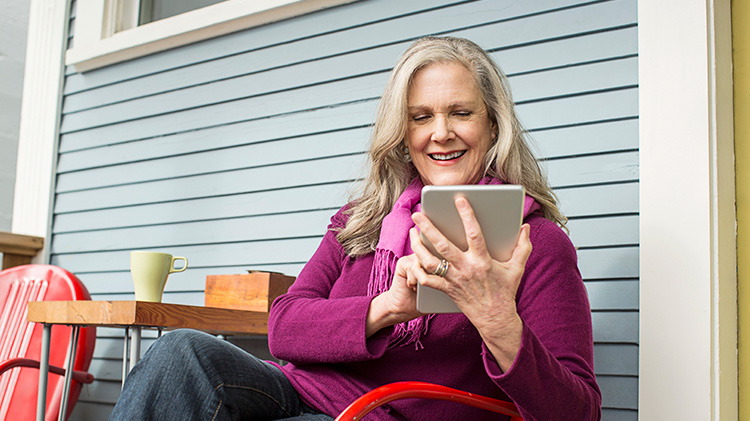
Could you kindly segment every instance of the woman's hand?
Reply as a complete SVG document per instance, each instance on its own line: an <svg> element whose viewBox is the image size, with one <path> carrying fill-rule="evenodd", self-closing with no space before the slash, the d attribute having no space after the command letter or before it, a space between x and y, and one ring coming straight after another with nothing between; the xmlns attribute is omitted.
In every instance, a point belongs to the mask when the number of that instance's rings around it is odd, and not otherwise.
<svg viewBox="0 0 750 421"><path fill-rule="evenodd" d="M517 290L532 248L529 238L529 225L523 225L511 257L507 262L500 262L492 259L488 252L481 230L471 207L465 198L459 196L455 203L463 224L469 250L462 251L443 236L423 214L415 213L412 218L424 235L450 264L444 277L433 275L441 260L430 253L421 241L415 228L410 233L411 246L420 266L420 270L412 269L412 274L420 284L440 290L448 294L476 328L504 371L508 369L514 360L521 343L522 323L516 311L515 299Z"/></svg>
<svg viewBox="0 0 750 421"><path fill-rule="evenodd" d="M413 273L415 269L421 269L415 255L403 256L398 260L390 289L374 298L369 309L366 327L367 338L384 327L411 320L422 315L416 308L416 278Z"/></svg>

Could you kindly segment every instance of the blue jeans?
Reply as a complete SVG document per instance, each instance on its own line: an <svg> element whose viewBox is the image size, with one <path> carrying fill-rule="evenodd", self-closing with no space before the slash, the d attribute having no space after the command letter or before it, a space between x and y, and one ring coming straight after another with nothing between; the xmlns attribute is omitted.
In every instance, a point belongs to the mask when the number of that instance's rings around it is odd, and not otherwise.
<svg viewBox="0 0 750 421"><path fill-rule="evenodd" d="M273 365L259 359L230 343L201 332L189 330L179 330L165 335L155 342L129 374L117 403L109 419L116 420L270 420L284 419L305 420L333 420L328 416L310 408L301 401L297 392L281 371Z"/></svg>

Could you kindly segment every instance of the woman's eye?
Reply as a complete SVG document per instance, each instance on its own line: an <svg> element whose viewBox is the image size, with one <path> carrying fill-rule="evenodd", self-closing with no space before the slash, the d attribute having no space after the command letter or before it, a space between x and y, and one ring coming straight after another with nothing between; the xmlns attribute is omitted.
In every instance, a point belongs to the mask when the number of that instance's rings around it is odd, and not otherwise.
<svg viewBox="0 0 750 421"><path fill-rule="evenodd" d="M471 115L471 112L469 111L458 111L454 113L454 114L461 117L466 117Z"/></svg>
<svg viewBox="0 0 750 421"><path fill-rule="evenodd" d="M427 115L417 115L412 117L412 119L415 121L424 121L428 119L430 117Z"/></svg>

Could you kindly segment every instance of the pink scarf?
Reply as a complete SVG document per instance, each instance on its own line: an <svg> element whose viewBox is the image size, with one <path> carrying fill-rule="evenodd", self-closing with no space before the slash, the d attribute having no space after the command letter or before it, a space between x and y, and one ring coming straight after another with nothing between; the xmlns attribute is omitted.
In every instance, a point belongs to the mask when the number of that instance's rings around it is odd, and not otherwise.
<svg viewBox="0 0 750 421"><path fill-rule="evenodd" d="M413 253L411 249L408 232L415 225L411 219L412 213L421 211L421 192L423 184L420 178L416 177L407 187L394 204L392 210L384 219L382 223L379 241L376 247L373 266L368 285L368 295L377 295L386 291L390 288L398 259ZM433 318L435 314L430 314L396 325L389 348L414 343L417 349L423 348L420 340L421 336L427 333L429 321ZM524 204L524 218L542 207L531 197L527 195ZM483 177L478 184L504 184L501 180L489 177Z"/></svg>

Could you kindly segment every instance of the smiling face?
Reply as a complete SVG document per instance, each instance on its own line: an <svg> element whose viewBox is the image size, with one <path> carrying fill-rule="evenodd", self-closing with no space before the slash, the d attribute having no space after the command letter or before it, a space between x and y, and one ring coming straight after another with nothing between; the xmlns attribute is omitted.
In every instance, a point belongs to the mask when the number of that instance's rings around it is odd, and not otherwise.
<svg viewBox="0 0 750 421"><path fill-rule="evenodd" d="M495 125L490 119L479 89L470 71L459 63L449 62L429 65L415 73L407 96L408 116L406 142L412 161L425 185L448 185L475 184L482 174L484 158L496 134Z"/></svg>

